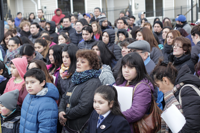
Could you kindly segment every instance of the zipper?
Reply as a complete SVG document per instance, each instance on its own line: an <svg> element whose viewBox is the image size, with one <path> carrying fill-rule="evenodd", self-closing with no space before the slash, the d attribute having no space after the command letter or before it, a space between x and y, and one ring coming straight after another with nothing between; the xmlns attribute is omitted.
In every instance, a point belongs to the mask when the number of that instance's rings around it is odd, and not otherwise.
<svg viewBox="0 0 200 133"><path fill-rule="evenodd" d="M25 118L27 118L27 113L28 111L33 98L31 98L31 101L30 101L28 109L26 113L26 117ZM25 127L26 119L25 120L23 133L25 133Z"/></svg>

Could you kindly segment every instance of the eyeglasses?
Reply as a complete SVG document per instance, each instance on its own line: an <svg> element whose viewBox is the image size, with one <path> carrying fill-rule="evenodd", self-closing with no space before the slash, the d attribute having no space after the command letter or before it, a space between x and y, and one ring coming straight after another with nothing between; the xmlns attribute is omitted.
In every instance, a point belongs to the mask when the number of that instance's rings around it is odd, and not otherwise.
<svg viewBox="0 0 200 133"><path fill-rule="evenodd" d="M178 48L182 48L182 46L178 45L172 45L173 49L174 47Z"/></svg>
<svg viewBox="0 0 200 133"><path fill-rule="evenodd" d="M141 53L145 53L143 51L139 51L134 49L132 49L128 52L130 53L133 52L137 52L138 54Z"/></svg>

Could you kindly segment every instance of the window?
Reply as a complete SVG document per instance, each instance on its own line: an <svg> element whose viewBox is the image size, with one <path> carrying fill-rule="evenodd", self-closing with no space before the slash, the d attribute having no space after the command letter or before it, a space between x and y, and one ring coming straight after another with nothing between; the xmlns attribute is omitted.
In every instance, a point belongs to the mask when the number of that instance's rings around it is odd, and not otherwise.
<svg viewBox="0 0 200 133"><path fill-rule="evenodd" d="M146 6L146 17L151 17L162 16L163 1L164 0L145 0Z"/></svg>

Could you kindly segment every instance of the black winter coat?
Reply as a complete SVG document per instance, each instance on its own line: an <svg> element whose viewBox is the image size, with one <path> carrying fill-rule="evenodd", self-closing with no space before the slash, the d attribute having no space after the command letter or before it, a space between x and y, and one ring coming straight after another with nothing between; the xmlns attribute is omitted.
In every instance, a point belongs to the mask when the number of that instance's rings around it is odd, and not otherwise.
<svg viewBox="0 0 200 133"><path fill-rule="evenodd" d="M196 64L198 62L199 58L198 54L200 54L200 40L196 45L192 47L191 54L191 58L194 64Z"/></svg>
<svg viewBox="0 0 200 133"><path fill-rule="evenodd" d="M37 33L39 34L33 35L32 34L27 38L34 44L36 40L37 39L40 37L40 32Z"/></svg>
<svg viewBox="0 0 200 133"><path fill-rule="evenodd" d="M82 33L78 34L76 32L72 34L71 33L70 38L71 42L77 46L78 46L79 42L83 39L82 37Z"/></svg>
<svg viewBox="0 0 200 133"><path fill-rule="evenodd" d="M200 117L200 112L199 114L200 106L200 97L191 87L185 86L187 87L182 88L181 93L182 105L183 113L186 119L186 123L183 127L179 133L195 133L199 131L200 131L200 123L199 125ZM197 77L192 74L190 74L190 70L189 70L188 66L184 65L179 71L176 79L175 84L176 85L182 82L185 84L191 84L197 87L200 87L200 81ZM179 96L180 90L179 90L174 94L177 100L179 101Z"/></svg>
<svg viewBox="0 0 200 133"><path fill-rule="evenodd" d="M7 83L9 79L5 79L7 80L1 82L0 85L0 95L2 95L6 87Z"/></svg>
<svg viewBox="0 0 200 133"><path fill-rule="evenodd" d="M165 44L163 50L162 48L163 58L164 63L165 62L169 62L168 57L169 59L169 56L173 51L172 45Z"/></svg>
<svg viewBox="0 0 200 133"><path fill-rule="evenodd" d="M20 35L20 37L24 37L24 36L28 38L31 34L30 31L26 32L23 30L21 30Z"/></svg>
<svg viewBox="0 0 200 133"><path fill-rule="evenodd" d="M69 36L74 33L76 32L75 29L70 26L71 27L63 27L63 29L59 31L59 33L66 32L70 33L69 34Z"/></svg>
<svg viewBox="0 0 200 133"><path fill-rule="evenodd" d="M56 43L58 43L58 34L56 33L55 32L56 25L54 21L49 21L51 22L47 22L50 26L50 30L49 31L50 37L53 37L53 40L52 41Z"/></svg>
<svg viewBox="0 0 200 133"><path fill-rule="evenodd" d="M113 75L116 81L120 68L121 68L121 64L122 58L120 58L117 62L117 63L112 69Z"/></svg>
<svg viewBox="0 0 200 133"><path fill-rule="evenodd" d="M70 86L67 91L63 96L60 103L59 108L59 112L63 111L67 114L66 115L65 117L67 118L66 126L71 129L78 131L82 128L89 119L90 116L93 110L93 99L95 90L100 86L101 86L101 82L100 82L99 78L92 78L80 84L76 85L73 82Z"/></svg>
<svg viewBox="0 0 200 133"><path fill-rule="evenodd" d="M61 97L64 93L65 95L65 93L69 88L72 83L71 81L71 77L67 79L62 79L60 75L61 74L59 74L57 82L57 87L59 91Z"/></svg>
<svg viewBox="0 0 200 133"><path fill-rule="evenodd" d="M109 43L107 45L108 49L112 52L117 60L118 60L122 57L121 53L121 49L118 45L114 44L115 38L115 31L112 29L107 29L102 33L107 32L109 36Z"/></svg>
<svg viewBox="0 0 200 133"><path fill-rule="evenodd" d="M93 45L97 42L95 39L93 39L89 41L84 41L78 44L78 48L81 49L91 49Z"/></svg>

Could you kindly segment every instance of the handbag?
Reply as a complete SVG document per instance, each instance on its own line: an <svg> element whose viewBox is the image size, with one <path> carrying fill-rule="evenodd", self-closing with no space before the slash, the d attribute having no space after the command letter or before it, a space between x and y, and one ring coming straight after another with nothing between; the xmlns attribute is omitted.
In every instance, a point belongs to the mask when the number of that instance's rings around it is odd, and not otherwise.
<svg viewBox="0 0 200 133"><path fill-rule="evenodd" d="M154 97L151 91L151 103L150 112L149 114L145 114L142 119L138 121L133 123L133 129L134 133L157 133L161 128L161 115L162 111L157 105L154 99ZM133 97L134 95L135 90L139 84L143 83L145 82L141 82L139 83L135 86L135 87L133 91ZM145 83L147 85L148 85L150 89L150 86L149 85Z"/></svg>

